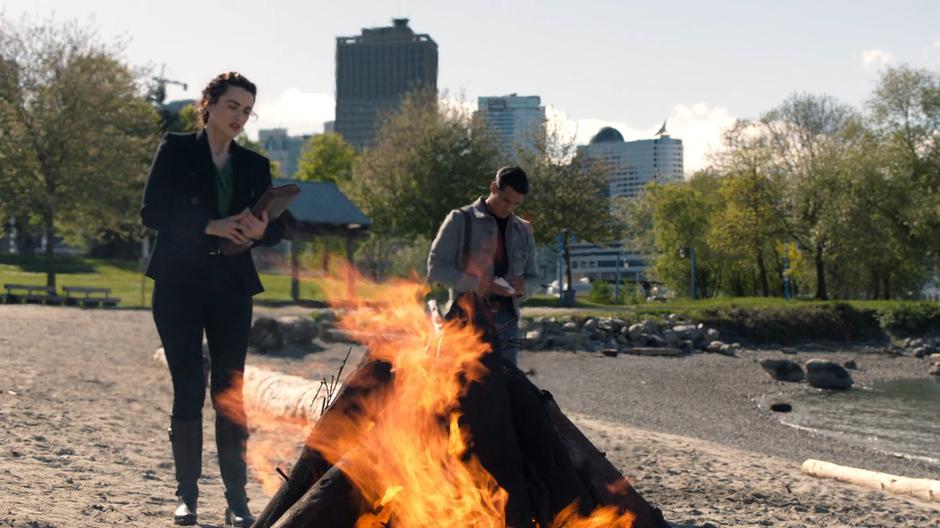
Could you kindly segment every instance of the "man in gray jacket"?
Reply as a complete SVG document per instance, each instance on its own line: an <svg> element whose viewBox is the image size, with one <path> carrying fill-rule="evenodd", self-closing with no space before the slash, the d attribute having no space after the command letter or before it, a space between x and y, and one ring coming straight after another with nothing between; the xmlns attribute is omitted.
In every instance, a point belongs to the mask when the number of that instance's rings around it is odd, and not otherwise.
<svg viewBox="0 0 940 528"><path fill-rule="evenodd" d="M513 213L528 192L528 180L524 171L517 167L503 167L497 172L495 180L491 182L489 196L480 198L473 204L451 211L442 224L431 246L428 261L428 280L446 285L449 289L449 302L447 308L464 292L476 292L491 310L497 333L497 349L505 359L515 365L518 352L518 321L521 303L539 286L532 225Z"/></svg>

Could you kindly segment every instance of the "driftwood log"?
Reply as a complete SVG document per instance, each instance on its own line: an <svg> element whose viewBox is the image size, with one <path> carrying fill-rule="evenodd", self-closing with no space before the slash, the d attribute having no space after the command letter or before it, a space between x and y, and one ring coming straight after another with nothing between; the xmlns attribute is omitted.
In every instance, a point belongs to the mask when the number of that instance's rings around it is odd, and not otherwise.
<svg viewBox="0 0 940 528"><path fill-rule="evenodd" d="M909 495L927 501L940 502L940 481L926 478L912 478L838 465L833 463L808 458L801 466L801 471L806 474L821 478L829 478L876 490L880 490L892 493Z"/></svg>

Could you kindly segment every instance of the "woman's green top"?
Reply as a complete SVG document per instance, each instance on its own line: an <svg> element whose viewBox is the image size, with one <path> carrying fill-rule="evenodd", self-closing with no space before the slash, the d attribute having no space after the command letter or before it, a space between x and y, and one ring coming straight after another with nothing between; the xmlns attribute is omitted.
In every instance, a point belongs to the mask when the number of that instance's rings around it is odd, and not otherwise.
<svg viewBox="0 0 940 528"><path fill-rule="evenodd" d="M231 212L230 209L234 193L233 175L231 155L224 165L216 170L216 181L218 201L218 207L220 214L224 217L230 216Z"/></svg>

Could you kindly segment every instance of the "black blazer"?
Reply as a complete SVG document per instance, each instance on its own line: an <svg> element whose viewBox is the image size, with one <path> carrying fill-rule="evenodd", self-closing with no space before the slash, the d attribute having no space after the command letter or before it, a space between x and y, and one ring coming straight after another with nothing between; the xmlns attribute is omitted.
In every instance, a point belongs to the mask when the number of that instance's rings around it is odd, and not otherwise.
<svg viewBox="0 0 940 528"><path fill-rule="evenodd" d="M268 159L233 142L230 151L233 174L234 194L230 211L219 211L214 167L205 130L195 133L186 134L172 133L165 134L157 150L144 191L141 212L142 224L158 232L145 275L157 281L178 282L200 282L208 273L209 259L225 259L225 263L231 267L249 295L260 293L263 289L249 251L233 256L217 255L221 238L203 233L209 220L223 218L253 205L271 183L270 166ZM273 246L284 236L283 216L278 221L270 221L262 240L253 245Z"/></svg>

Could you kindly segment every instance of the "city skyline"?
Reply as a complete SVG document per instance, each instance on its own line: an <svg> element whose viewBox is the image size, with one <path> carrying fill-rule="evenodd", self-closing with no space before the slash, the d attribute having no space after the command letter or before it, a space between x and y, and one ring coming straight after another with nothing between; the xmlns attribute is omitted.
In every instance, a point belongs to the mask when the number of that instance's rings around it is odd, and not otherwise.
<svg viewBox="0 0 940 528"><path fill-rule="evenodd" d="M720 129L738 118L756 118L794 92L827 93L859 108L873 89L879 68L892 63L936 70L940 67L940 30L931 23L940 18L940 2L913 0L897 2L811 2L802 0L770 5L740 2L632 4L601 0L584 6L561 2L477 2L457 6L426 1L350 1L338 7L322 2L281 1L269 6L240 1L194 3L97 0L76 3L63 0L7 0L4 15L15 21L24 13L41 20L54 13L59 22L72 19L95 25L104 41L123 36L129 41L124 56L130 65L166 66L166 76L189 84L188 91L169 86L168 99L197 97L201 86L220 70L237 69L259 84L258 121L247 126L253 138L261 128L286 127L291 134L317 133L335 114L335 37L358 34L363 28L387 26L393 17L407 17L417 32L431 34L439 45L441 93L470 107L478 97L522 93L540 96L548 117L561 123L583 144L603 126L616 127L627 140L650 138L667 118L671 135L684 141L687 173L704 166L706 152L719 138Z"/></svg>

